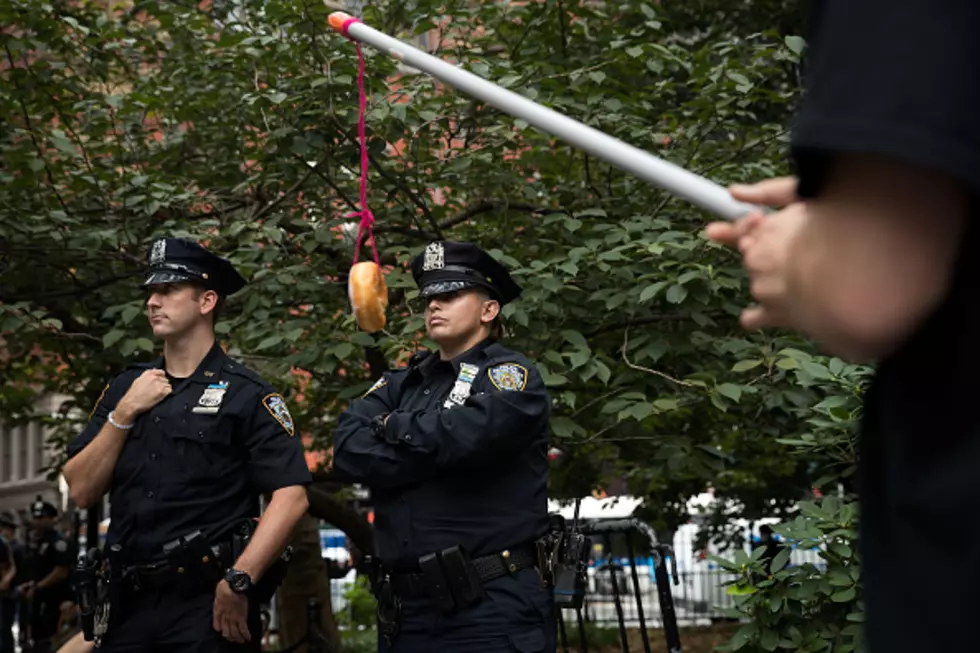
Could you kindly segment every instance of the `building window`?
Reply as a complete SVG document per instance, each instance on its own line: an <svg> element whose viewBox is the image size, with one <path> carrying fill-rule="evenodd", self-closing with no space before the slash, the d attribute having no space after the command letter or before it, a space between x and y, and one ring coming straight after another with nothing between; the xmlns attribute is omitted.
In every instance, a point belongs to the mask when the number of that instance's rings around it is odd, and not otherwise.
<svg viewBox="0 0 980 653"><path fill-rule="evenodd" d="M15 430L16 436L16 454L18 458L19 470L18 478L22 480L29 479L33 476L33 472L29 469L28 456L30 450L29 433L28 425L22 425Z"/></svg>
<svg viewBox="0 0 980 653"><path fill-rule="evenodd" d="M34 476L43 476L43 471L46 465L45 452L45 448L46 444L45 440L46 430L43 423L38 422L33 424L35 435L34 443L35 447L34 470L32 470Z"/></svg>
<svg viewBox="0 0 980 653"><path fill-rule="evenodd" d="M0 426L0 439L3 439L0 443L0 449L2 449L2 458L0 458L0 482L4 483L12 480L12 460L13 432L4 426Z"/></svg>

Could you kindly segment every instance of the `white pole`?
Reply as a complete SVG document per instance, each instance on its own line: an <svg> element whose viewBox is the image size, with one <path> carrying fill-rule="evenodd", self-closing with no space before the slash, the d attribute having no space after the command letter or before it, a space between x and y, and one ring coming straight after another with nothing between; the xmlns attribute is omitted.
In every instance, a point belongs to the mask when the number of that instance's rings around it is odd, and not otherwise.
<svg viewBox="0 0 980 653"><path fill-rule="evenodd" d="M619 168L685 199L722 218L734 220L759 208L734 200L724 187L709 180L510 91L498 85L384 34L342 12L333 12L328 21L336 31L369 45L403 63L426 73L501 110L562 139Z"/></svg>

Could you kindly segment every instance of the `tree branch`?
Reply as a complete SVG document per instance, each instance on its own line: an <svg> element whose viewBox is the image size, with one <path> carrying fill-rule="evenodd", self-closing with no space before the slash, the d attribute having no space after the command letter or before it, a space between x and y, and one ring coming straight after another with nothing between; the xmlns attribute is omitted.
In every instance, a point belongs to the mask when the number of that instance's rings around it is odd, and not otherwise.
<svg viewBox="0 0 980 653"><path fill-rule="evenodd" d="M629 341L629 327L624 331L624 339L621 351L623 361L632 369L661 377L676 384L687 387L698 387L697 385L677 379L657 370L635 364L629 360L627 353Z"/></svg>
<svg viewBox="0 0 980 653"><path fill-rule="evenodd" d="M291 187L284 193L274 200L270 202L249 217L250 220L257 221L266 215L299 190L308 180L317 168L324 163L327 157L324 157L313 166L308 169L303 177L301 178Z"/></svg>

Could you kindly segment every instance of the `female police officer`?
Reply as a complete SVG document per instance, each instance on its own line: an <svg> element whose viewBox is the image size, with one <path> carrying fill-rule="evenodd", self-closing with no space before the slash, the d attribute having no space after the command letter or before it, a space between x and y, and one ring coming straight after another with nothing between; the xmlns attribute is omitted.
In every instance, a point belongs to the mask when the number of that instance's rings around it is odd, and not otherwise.
<svg viewBox="0 0 980 653"><path fill-rule="evenodd" d="M375 585L379 600L380 650L401 653L443 651L462 653L554 651L554 605L536 570L534 542L547 533L547 451L550 399L538 371L525 357L498 344L500 306L519 297L521 290L505 268L480 248L470 243L434 242L412 261L412 272L424 303L427 333L439 345L439 352L415 354L407 368L387 373L339 418L335 440L334 469L342 479L367 484L372 491L380 563Z"/></svg>

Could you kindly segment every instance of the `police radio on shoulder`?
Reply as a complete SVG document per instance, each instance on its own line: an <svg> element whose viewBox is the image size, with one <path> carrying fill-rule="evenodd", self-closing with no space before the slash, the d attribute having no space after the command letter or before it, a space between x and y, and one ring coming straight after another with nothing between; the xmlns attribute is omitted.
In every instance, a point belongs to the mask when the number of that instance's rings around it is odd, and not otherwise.
<svg viewBox="0 0 980 653"><path fill-rule="evenodd" d="M121 424L115 421L114 416L114 411L111 411L109 414L107 419L110 424L116 428L124 431L132 429L136 423L133 423L126 425Z"/></svg>

